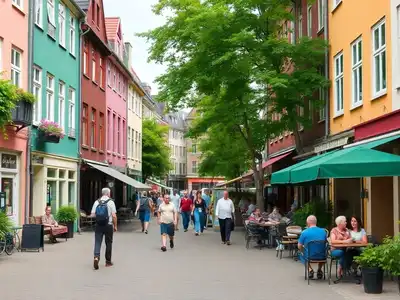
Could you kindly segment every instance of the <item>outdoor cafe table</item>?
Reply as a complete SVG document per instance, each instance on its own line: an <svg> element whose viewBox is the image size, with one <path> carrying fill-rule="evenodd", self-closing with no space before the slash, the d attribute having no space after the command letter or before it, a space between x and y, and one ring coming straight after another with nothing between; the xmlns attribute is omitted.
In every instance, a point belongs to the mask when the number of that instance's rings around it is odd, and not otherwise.
<svg viewBox="0 0 400 300"><path fill-rule="evenodd" d="M330 246L334 248L343 250L345 251L344 255L346 255L346 252L349 250L347 249L356 248L363 248L368 246L369 245L364 243L358 242L353 242L351 243L330 243ZM335 281L334 282L335 284L342 281L346 275L346 274L349 270L345 268L343 268L343 275ZM350 277L347 279L351 281L351 282L355 281L358 285L359 284L361 283L361 279L357 276L353 276L355 277Z"/></svg>

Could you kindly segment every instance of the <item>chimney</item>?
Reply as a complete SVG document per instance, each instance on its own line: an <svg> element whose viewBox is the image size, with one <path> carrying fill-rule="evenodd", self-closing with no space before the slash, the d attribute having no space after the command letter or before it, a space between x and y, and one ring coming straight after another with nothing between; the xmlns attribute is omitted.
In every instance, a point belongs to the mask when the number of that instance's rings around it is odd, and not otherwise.
<svg viewBox="0 0 400 300"><path fill-rule="evenodd" d="M125 48L126 54L124 58L124 62L127 67L130 68L131 68L133 64L132 61L132 52L133 48L131 44L129 42L125 42Z"/></svg>
<svg viewBox="0 0 400 300"><path fill-rule="evenodd" d="M151 95L151 90L152 92L151 86L147 83L143 82L142 84L143 88L150 97Z"/></svg>

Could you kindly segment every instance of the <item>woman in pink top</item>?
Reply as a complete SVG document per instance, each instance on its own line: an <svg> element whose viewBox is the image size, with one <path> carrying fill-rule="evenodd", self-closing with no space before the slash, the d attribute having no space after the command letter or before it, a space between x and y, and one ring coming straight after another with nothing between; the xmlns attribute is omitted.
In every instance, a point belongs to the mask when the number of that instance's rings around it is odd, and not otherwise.
<svg viewBox="0 0 400 300"><path fill-rule="evenodd" d="M330 236L331 242L331 244L350 243L353 241L351 237L350 231L347 228L347 221L345 216L338 216L335 220L335 222L337 226L331 230ZM345 262L345 254L344 250L331 247L331 255L336 258L339 258L339 263L338 274L339 278L343 276L343 269Z"/></svg>

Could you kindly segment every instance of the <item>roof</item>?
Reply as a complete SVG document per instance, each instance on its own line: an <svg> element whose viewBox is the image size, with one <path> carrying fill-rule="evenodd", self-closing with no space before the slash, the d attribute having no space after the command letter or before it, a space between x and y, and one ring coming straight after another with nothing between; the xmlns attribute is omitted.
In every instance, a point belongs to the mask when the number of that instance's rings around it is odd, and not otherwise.
<svg viewBox="0 0 400 300"><path fill-rule="evenodd" d="M110 39L115 39L117 35L118 30L121 19L118 17L106 17L105 19L105 23L107 38Z"/></svg>

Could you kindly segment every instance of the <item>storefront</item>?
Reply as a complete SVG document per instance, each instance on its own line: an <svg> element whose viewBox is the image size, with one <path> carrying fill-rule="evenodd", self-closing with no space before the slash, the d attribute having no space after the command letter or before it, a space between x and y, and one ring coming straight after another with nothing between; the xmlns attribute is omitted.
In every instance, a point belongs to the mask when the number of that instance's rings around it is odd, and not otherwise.
<svg viewBox="0 0 400 300"><path fill-rule="evenodd" d="M46 206L51 206L54 214L60 206L71 205L77 207L77 186L78 160L59 156L44 154L34 153L32 157L33 177L33 208L32 210L33 216L38 216L43 215Z"/></svg>
<svg viewBox="0 0 400 300"><path fill-rule="evenodd" d="M196 190L200 190L203 188L212 188L216 186L216 184L224 182L224 178L213 178L209 177L211 178L187 178L188 186L188 191Z"/></svg>
<svg viewBox="0 0 400 300"><path fill-rule="evenodd" d="M21 172L22 168L21 159L20 153L0 151L0 187L1 191L0 198L0 206L14 223L15 224L21 224L22 212L22 208L25 200L24 196L25 188L21 183L21 174L25 174Z"/></svg>

